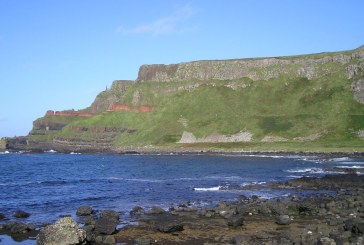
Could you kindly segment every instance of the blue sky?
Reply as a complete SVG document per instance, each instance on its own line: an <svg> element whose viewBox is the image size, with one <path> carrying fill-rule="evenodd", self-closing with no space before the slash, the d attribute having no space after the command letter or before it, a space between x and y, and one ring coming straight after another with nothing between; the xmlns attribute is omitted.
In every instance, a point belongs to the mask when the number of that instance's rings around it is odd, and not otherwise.
<svg viewBox="0 0 364 245"><path fill-rule="evenodd" d="M0 0L0 82L1 88L0 125L0 136L13 136L26 135L31 129L33 121L37 118L43 116L46 110L82 109L90 105L98 93L110 86L114 79L135 79L140 65L157 63L166 64L207 59L222 59L288 55L352 49L364 44L363 15L364 1L318 0L297 1L287 0L272 1L266 0L197 0L193 1L173 0L158 1L86 0L31 0Z"/></svg>

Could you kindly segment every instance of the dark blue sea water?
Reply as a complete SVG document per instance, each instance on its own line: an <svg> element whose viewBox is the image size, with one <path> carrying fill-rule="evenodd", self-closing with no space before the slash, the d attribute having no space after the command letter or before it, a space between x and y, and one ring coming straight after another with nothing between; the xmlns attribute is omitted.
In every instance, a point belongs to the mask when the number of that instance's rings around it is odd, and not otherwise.
<svg viewBox="0 0 364 245"><path fill-rule="evenodd" d="M77 208L83 205L89 205L96 209L112 209L125 214L124 221L128 221L127 213L133 207L137 205L147 209L155 205L168 209L169 207L190 201L196 207L210 206L221 200L235 200L241 195L249 196L256 195L266 198L271 198L290 195L289 190L279 191L270 190L248 191L236 190L226 191L219 188L230 186L243 186L251 184L262 184L306 176L319 176L325 174L325 168L342 167L358 168L364 166L364 159L341 158L327 159L314 156L253 156L231 155L116 155L50 154L0 154L0 211L10 220L14 220L11 216L15 210L20 209L31 213L31 217L21 222L40 224L50 223L58 219L60 215L75 215Z"/></svg>

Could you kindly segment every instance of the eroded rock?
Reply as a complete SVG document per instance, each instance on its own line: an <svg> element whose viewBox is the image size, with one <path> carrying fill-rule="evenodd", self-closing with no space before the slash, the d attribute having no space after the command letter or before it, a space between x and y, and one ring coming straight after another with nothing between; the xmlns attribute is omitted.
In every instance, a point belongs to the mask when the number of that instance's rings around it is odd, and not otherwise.
<svg viewBox="0 0 364 245"><path fill-rule="evenodd" d="M37 237L37 245L76 245L81 243L85 241L86 237L86 232L82 229L80 229L78 225L71 217L65 217L60 219L56 222L41 229Z"/></svg>

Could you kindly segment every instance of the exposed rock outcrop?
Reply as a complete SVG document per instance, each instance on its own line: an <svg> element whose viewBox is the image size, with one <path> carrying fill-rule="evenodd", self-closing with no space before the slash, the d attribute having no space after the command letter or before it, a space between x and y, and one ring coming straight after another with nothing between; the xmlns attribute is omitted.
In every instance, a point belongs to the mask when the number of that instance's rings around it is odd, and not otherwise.
<svg viewBox="0 0 364 245"><path fill-rule="evenodd" d="M347 53L322 55L317 58L314 56L303 57L305 56L295 56L288 58L284 57L280 58L267 58L247 59L225 60L201 61L189 62L177 64L165 65L160 64L154 65L144 65L140 67L137 80L138 82L149 81L167 82L172 81L203 80L229 80L240 79L246 77L255 80L267 80L281 76L290 74L294 77L303 77L312 79L320 75L318 65L329 63L347 64L353 59L364 59L363 51L359 48L352 53ZM352 77L352 69L346 73L348 78ZM264 70L256 71L260 68L264 68Z"/></svg>
<svg viewBox="0 0 364 245"><path fill-rule="evenodd" d="M77 223L73 219L69 217L64 217L66 218L62 218L55 223L47 226L41 229L37 237L37 245L73 245L80 244L85 241L86 237L86 232L82 229L80 229Z"/></svg>
<svg viewBox="0 0 364 245"><path fill-rule="evenodd" d="M104 112L105 111L109 109L113 104L118 103L120 99L120 95L124 94L127 90L134 82L135 81L127 80L115 80L112 84L111 88L104 91L99 94L95 99L95 100L90 107L90 112L95 114Z"/></svg>
<svg viewBox="0 0 364 245"><path fill-rule="evenodd" d="M200 138L196 138L192 133L184 131L181 138L177 143L189 144L192 143L223 143L244 142L248 142L252 140L252 133L243 131L236 134L230 135L231 136L217 134L213 134L206 137Z"/></svg>
<svg viewBox="0 0 364 245"><path fill-rule="evenodd" d="M362 78L358 80L353 82L352 85L352 90L354 94L354 97L359 103L364 104L364 78Z"/></svg>

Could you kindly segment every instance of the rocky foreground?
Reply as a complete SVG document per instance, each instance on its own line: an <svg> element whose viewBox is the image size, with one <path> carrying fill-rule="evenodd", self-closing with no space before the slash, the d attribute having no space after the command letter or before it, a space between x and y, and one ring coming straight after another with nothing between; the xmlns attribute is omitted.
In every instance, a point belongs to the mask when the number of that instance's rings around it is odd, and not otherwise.
<svg viewBox="0 0 364 245"><path fill-rule="evenodd" d="M89 207L80 207L77 212L81 222L77 224L71 217L63 217L55 223L44 227L38 230L32 225L10 221L0 226L0 232L10 235L19 240L31 236L36 237L37 243L42 245L59 244L135 244L143 245L156 244L271 244L364 244L364 175L345 174L341 175L330 175L320 178L303 178L270 185L264 188L278 188L304 190L329 190L329 192L302 197L296 195L283 199L276 199L266 200L255 196L248 198L241 196L237 202L220 202L213 208L197 209L188 203L182 204L167 211L157 207L147 210L137 206L129 212L138 225L129 225L117 230L120 221L118 213L112 210L96 211ZM28 214L20 211L13 215L25 218ZM5 219L0 213L0 219Z"/></svg>

